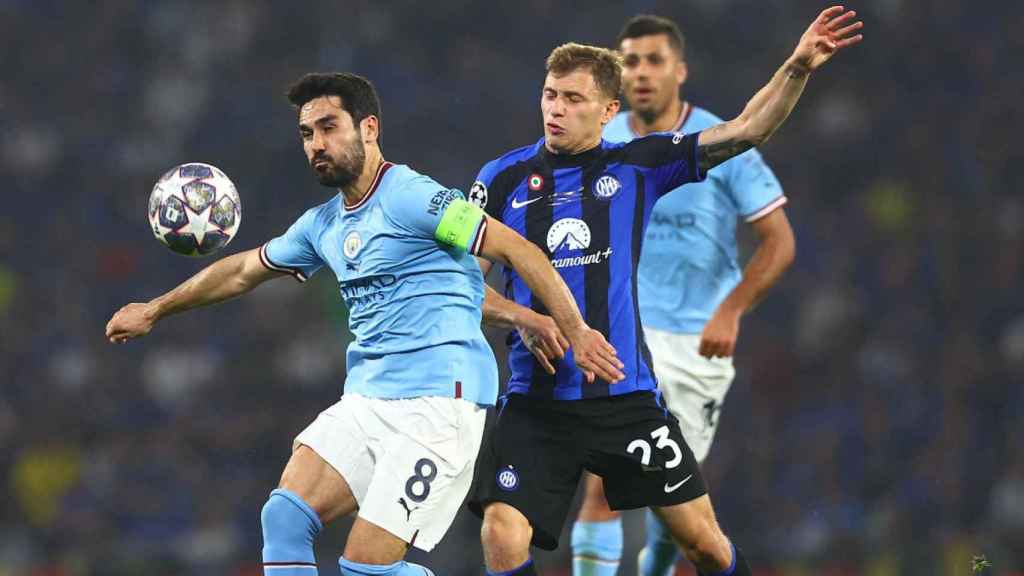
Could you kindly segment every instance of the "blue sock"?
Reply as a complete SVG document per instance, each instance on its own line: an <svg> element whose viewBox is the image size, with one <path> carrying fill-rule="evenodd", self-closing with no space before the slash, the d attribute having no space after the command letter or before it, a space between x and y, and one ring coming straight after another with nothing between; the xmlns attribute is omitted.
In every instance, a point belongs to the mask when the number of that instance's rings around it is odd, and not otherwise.
<svg viewBox="0 0 1024 576"><path fill-rule="evenodd" d="M623 535L621 519L617 519L601 522L575 522L572 532L571 539L573 554L573 576L615 576L621 559Z"/></svg>
<svg viewBox="0 0 1024 576"><path fill-rule="evenodd" d="M645 516L646 530L646 539L645 546L640 555L638 572L640 576L664 576L671 575L681 553L670 532L664 524L649 508Z"/></svg>
<svg viewBox="0 0 1024 576"><path fill-rule="evenodd" d="M731 565L725 570L720 572L706 574L706 576L733 576L737 571L737 567L738 551L730 540L730 544L732 553ZM743 561L743 565L746 569L745 573L748 574L750 573L749 567L745 566L747 562Z"/></svg>
<svg viewBox="0 0 1024 576"><path fill-rule="evenodd" d="M312 542L322 529L322 524L317 514L297 495L285 489L275 489L271 494L262 510L261 519L264 545L263 550L264 576L314 576L318 574Z"/></svg>
<svg viewBox="0 0 1024 576"><path fill-rule="evenodd" d="M521 565L509 571L495 572L488 569L486 571L487 576L537 576L532 558L529 558Z"/></svg>
<svg viewBox="0 0 1024 576"><path fill-rule="evenodd" d="M423 566L403 561L399 561L389 565L378 565L364 564L350 561L343 557L339 558L340 569L343 576L435 576L433 572Z"/></svg>

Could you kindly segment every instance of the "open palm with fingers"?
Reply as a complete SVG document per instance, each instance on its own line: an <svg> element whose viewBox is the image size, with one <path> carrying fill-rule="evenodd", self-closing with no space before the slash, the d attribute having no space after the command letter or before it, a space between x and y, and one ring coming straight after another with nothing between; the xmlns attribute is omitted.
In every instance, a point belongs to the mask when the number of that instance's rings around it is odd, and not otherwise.
<svg viewBox="0 0 1024 576"><path fill-rule="evenodd" d="M843 49L856 44L863 40L863 36L856 32L863 27L863 22L855 20L856 12L851 10L847 12L843 6L833 6L822 11L802 36L793 54L793 59L809 71L814 71L830 59L834 54Z"/></svg>

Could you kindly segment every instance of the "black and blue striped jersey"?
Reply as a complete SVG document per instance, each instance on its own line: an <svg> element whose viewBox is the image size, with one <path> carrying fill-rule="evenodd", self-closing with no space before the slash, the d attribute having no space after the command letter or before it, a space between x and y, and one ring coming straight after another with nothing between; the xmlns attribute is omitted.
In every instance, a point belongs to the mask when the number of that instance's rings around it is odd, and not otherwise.
<svg viewBox="0 0 1024 576"><path fill-rule="evenodd" d="M468 196L493 218L498 219L541 248L569 286L588 325L601 332L617 351L624 366L625 379L615 384L599 381L588 385L573 361L571 350L557 366L556 375L548 375L533 357L514 330L508 338L511 377L507 392L559 400L572 400L621 394L657 388L651 360L642 332L637 297L637 270L645 229L655 202L663 195L685 183L703 180L697 156L697 134L661 133L624 143L601 142L599 146L575 155L554 154L545 148L543 139L532 146L522 147L484 165ZM514 270L504 269L504 296L543 314L547 311Z"/></svg>

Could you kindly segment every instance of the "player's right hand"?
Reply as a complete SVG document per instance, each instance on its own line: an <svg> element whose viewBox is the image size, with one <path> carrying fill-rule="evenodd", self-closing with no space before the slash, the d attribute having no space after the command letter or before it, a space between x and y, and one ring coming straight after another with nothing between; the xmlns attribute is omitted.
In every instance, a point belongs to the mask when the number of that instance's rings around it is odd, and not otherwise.
<svg viewBox="0 0 1024 576"><path fill-rule="evenodd" d="M156 311L150 303L130 303L117 311L106 326L106 336L111 343L124 343L129 339L145 335L149 333L156 321Z"/></svg>
<svg viewBox="0 0 1024 576"><path fill-rule="evenodd" d="M617 357L617 353L615 349L604 337L600 332L588 327L586 327L570 337L570 341L576 366L582 371L586 378L588 383L593 383L596 377L611 384L620 381L626 377L622 371L624 365Z"/></svg>
<svg viewBox="0 0 1024 576"><path fill-rule="evenodd" d="M551 317L532 312L525 317L517 327L521 339L526 347L534 356L545 371L552 375L556 373L554 362L564 357L565 351L569 348L570 344Z"/></svg>

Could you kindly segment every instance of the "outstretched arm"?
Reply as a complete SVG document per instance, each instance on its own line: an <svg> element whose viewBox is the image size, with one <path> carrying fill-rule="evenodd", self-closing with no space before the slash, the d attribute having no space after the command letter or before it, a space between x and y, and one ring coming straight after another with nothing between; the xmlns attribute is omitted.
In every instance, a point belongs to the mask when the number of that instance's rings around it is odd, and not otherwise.
<svg viewBox="0 0 1024 576"><path fill-rule="evenodd" d="M515 269L532 291L544 304L573 349L576 364L591 382L597 377L608 382L616 382L624 378L621 362L617 359L615 350L599 332L587 326L580 313L572 293L540 249L500 222L489 218L487 222L487 231L478 254L489 260L496 261Z"/></svg>
<svg viewBox="0 0 1024 576"><path fill-rule="evenodd" d="M106 337L113 343L148 334L157 321L171 314L223 301L247 292L266 280L285 275L280 272L271 270L263 265L257 248L226 257L215 262L172 290L146 303L131 303L121 308L106 325Z"/></svg>
<svg viewBox="0 0 1024 576"><path fill-rule="evenodd" d="M803 34L794 52L767 84L752 97L738 117L701 132L698 139L698 158L703 172L741 153L766 141L785 120L791 112L802 93L810 74L826 62L837 52L860 42L864 38L855 32L864 26L862 22L853 20L856 15L854 11L846 12L842 6L833 6L823 11Z"/></svg>
<svg viewBox="0 0 1024 576"><path fill-rule="evenodd" d="M482 319L484 324L496 327L518 330L520 337L525 345L549 374L556 374L556 369L552 361L563 357L570 344L551 317L536 312L504 297L485 283L485 295L482 307ZM478 258L481 270L485 278L492 264L489 260Z"/></svg>

